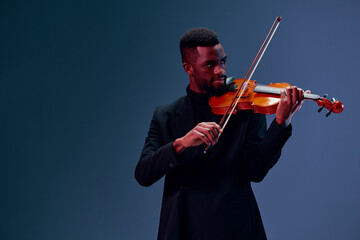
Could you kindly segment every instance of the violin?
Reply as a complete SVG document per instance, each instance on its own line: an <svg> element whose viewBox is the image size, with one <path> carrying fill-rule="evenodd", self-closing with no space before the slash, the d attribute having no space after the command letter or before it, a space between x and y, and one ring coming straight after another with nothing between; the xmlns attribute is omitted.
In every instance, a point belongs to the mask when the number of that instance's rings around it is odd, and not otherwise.
<svg viewBox="0 0 360 240"><path fill-rule="evenodd" d="M209 103L214 114L223 115L219 123L219 124L223 131L232 115L237 113L240 110L252 110L256 113L268 114L272 114L276 113L277 107L280 101L280 94L283 88L291 87L291 85L287 83L273 83L267 86L257 85L256 80L250 80L259 63L278 27L282 17L277 17L274 22L247 73L243 79L226 79L226 82L230 82L230 84L226 84L226 88L231 89L224 94L219 96L214 96L210 98ZM334 99L330 100L326 99L327 95L326 93L323 98L316 94L304 93L304 98L315 101L320 107L319 112L324 108L328 109L327 117L332 113L339 113L343 111L344 105L339 101ZM208 145L203 153L207 153L208 149L213 145ZM221 133L217 136L220 137Z"/></svg>
<svg viewBox="0 0 360 240"><path fill-rule="evenodd" d="M288 83L272 83L266 86L261 85L257 85L256 80L251 80L246 83L246 79L237 79L231 78L226 81L231 82L228 87L229 91L223 95L217 96L212 96L209 101L209 105L210 105L214 114L221 115L227 114L227 110L232 103L234 98L236 98L236 92L241 88L245 89L234 109L233 114L241 110L251 110L255 113L268 114L275 114L279 103L281 90L292 86ZM304 98L306 99L315 101L320 107L319 112L325 108L328 110L327 117L332 113L339 113L343 111L344 107L341 102L333 98L330 100L326 98L327 94L322 97L316 94L304 93ZM245 87L244 84L248 84Z"/></svg>

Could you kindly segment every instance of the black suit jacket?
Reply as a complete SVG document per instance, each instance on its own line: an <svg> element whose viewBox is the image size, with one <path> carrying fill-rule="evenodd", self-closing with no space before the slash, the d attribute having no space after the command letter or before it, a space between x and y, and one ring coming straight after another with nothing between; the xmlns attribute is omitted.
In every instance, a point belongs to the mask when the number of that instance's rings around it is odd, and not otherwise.
<svg viewBox="0 0 360 240"><path fill-rule="evenodd" d="M248 111L242 111L236 114L230 121L216 145L209 154L204 154L205 144L187 149L179 156L175 154L172 145L175 139L183 136L197 124L194 119L193 108L190 97L186 96L179 99L172 104L156 108L139 162L136 167L135 176L138 182L144 186L149 186L165 175L165 181L158 235L158 239L167 239L171 240L184 239L266 239L265 233L256 201L251 188L250 181L257 182L261 181L280 156L281 149L291 134L291 126L284 129L278 126L275 121L271 125L267 131L265 116ZM220 117L215 116L211 121L219 122Z"/></svg>

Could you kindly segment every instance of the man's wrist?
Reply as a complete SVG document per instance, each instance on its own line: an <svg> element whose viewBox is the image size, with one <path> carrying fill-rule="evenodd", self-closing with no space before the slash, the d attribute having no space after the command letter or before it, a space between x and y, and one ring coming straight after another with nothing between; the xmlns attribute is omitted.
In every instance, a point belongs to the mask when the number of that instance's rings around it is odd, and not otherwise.
<svg viewBox="0 0 360 240"><path fill-rule="evenodd" d="M283 121L276 119L276 123L279 124L277 125L283 128L285 128L289 126L290 125L290 121L285 121L287 120Z"/></svg>
<svg viewBox="0 0 360 240"><path fill-rule="evenodd" d="M185 149L185 147L183 146L181 138L179 138L174 141L172 147L173 145L174 152L178 155L182 153Z"/></svg>

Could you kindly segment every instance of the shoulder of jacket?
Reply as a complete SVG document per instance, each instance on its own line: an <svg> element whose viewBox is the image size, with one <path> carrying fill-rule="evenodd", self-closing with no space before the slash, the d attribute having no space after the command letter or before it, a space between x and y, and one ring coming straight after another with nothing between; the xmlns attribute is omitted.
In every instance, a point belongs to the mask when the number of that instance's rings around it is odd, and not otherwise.
<svg viewBox="0 0 360 240"><path fill-rule="evenodd" d="M184 103L187 96L182 96L173 102L169 104L165 105L158 106L155 111L156 114L160 115L167 114L165 115L171 114L175 114L176 112L183 104Z"/></svg>

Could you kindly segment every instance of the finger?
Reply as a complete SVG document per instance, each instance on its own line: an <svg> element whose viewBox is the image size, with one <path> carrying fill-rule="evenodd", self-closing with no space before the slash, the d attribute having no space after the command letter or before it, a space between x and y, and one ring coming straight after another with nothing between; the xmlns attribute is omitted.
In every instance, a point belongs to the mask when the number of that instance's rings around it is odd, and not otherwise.
<svg viewBox="0 0 360 240"><path fill-rule="evenodd" d="M297 111L300 109L303 103L305 98L304 95L304 91L301 89L299 89L299 104L296 110Z"/></svg>
<svg viewBox="0 0 360 240"><path fill-rule="evenodd" d="M278 108L279 108L279 106L286 102L287 98L286 91L286 89L281 89L280 94L280 100Z"/></svg>
<svg viewBox="0 0 360 240"><path fill-rule="evenodd" d="M303 102L305 98L304 97L304 93L303 89L300 88L298 89L299 93L299 101L302 103Z"/></svg>
<svg viewBox="0 0 360 240"><path fill-rule="evenodd" d="M276 119L278 123L278 124L282 124L284 121L284 109L287 109L288 94L287 93L288 90L286 89L281 89L280 94L280 101L277 108L276 115Z"/></svg>
<svg viewBox="0 0 360 240"><path fill-rule="evenodd" d="M206 135L194 129L194 133L196 134L196 138L199 139L205 143L205 144L210 145L211 145L211 144L210 140L206 137Z"/></svg>
<svg viewBox="0 0 360 240"><path fill-rule="evenodd" d="M220 132L222 132L222 130L218 124L214 122L205 122L200 126L205 127L211 129L213 136L214 134L215 140L217 143L218 137Z"/></svg>
<svg viewBox="0 0 360 240"><path fill-rule="evenodd" d="M213 132L212 133L212 128L199 126L195 128L197 129L196 130L205 135L208 140L214 145L216 143L215 138L215 136Z"/></svg>
<svg viewBox="0 0 360 240"><path fill-rule="evenodd" d="M215 126L212 126L211 129L212 133L214 137L215 143L217 143L219 136L219 132Z"/></svg>
<svg viewBox="0 0 360 240"><path fill-rule="evenodd" d="M222 132L223 132L221 128L216 122L212 122L214 127L215 127L215 128L219 133Z"/></svg>
<svg viewBox="0 0 360 240"><path fill-rule="evenodd" d="M294 105L293 105L291 113L292 113L292 114L296 112L301 108L304 98L304 93L302 89L300 88L299 88L295 91L297 92L293 95L296 95L296 100L294 101Z"/></svg>
<svg viewBox="0 0 360 240"><path fill-rule="evenodd" d="M295 86L291 89L292 91L292 109L295 109L297 107L298 103L299 95L298 96L298 91L296 86Z"/></svg>
<svg viewBox="0 0 360 240"><path fill-rule="evenodd" d="M219 134L222 133L222 129L221 128L217 123L213 122L210 123L211 127L211 131L212 130L215 137L215 143L217 142L219 138Z"/></svg>
<svg viewBox="0 0 360 240"><path fill-rule="evenodd" d="M215 122L201 122L203 123L199 123L203 126L210 127L210 126L214 128L219 132L222 132L222 130L220 126Z"/></svg>
<svg viewBox="0 0 360 240"><path fill-rule="evenodd" d="M280 93L280 97L282 100L286 100L286 89L281 89Z"/></svg>
<svg viewBox="0 0 360 240"><path fill-rule="evenodd" d="M295 85L292 89L292 100L291 113L293 113L296 109L298 105L299 95L298 90L296 86Z"/></svg>
<svg viewBox="0 0 360 240"><path fill-rule="evenodd" d="M304 99L300 102L299 103L299 104L296 109L297 110L293 112L295 112L299 111L301 109L303 102L304 104ZM304 92L303 91L303 93L304 93Z"/></svg>
<svg viewBox="0 0 360 240"><path fill-rule="evenodd" d="M286 100L288 103L288 104L292 105L292 90L289 86L287 89L286 87Z"/></svg>

